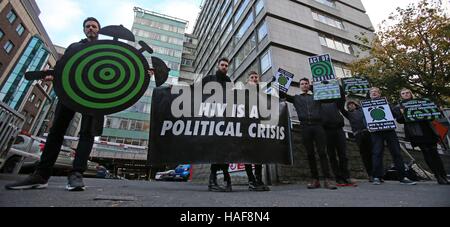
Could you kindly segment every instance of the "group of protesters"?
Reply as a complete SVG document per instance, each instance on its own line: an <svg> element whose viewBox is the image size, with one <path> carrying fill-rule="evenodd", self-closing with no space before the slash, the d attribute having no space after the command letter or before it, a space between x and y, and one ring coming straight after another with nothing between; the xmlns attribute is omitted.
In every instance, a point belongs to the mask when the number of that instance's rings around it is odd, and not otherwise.
<svg viewBox="0 0 450 227"><path fill-rule="evenodd" d="M303 78L300 82L300 94L292 96L283 93L279 94L281 99L293 104L299 117L303 145L306 150L312 181L307 186L308 190L322 188L335 190L339 187L353 187L358 186L351 179L347 154L347 139L344 129L346 117L350 123L352 131L358 145L361 157L370 182L374 185L380 185L384 183L384 171L383 158L386 143L391 155L401 184L410 185L416 185L417 183L408 178L407 167L401 153L401 146L395 129L373 132L369 131L363 110L358 101L346 98L345 94L342 90L341 99L325 102L314 100L313 88L309 79ZM391 108L392 112L398 123L404 124L406 139L415 147L419 147L427 164L433 173L438 183L442 185L450 185L445 168L438 152L439 136L433 127L431 121L413 122L406 122L404 116L405 107L400 104ZM227 164L213 165L211 169L211 174L209 184L209 191L231 192L231 178ZM271 189L262 181L262 165L255 165L255 174L253 174L253 165L247 163L246 170L249 181L249 191L268 191ZM204 82L231 82L227 75L227 69L230 61L224 58L219 61L218 72L204 79ZM258 85L262 77L256 72L252 71L248 74L247 84ZM369 90L369 99L376 100L382 98L381 89L374 87ZM415 99L410 89L402 89L400 96L403 102ZM225 189L217 183L217 170L222 170L226 184ZM316 152L319 157L323 180L322 184L316 161ZM334 175L334 181L331 174L330 167Z"/></svg>

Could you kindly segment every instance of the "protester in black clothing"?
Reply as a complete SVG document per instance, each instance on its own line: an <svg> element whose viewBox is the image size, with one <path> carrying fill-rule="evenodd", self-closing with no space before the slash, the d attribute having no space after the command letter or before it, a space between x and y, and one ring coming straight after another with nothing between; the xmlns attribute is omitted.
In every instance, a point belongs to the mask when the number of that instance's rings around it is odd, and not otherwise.
<svg viewBox="0 0 450 227"><path fill-rule="evenodd" d="M56 108L55 117L46 142L45 147L40 160L34 173L23 181L7 185L6 188L11 190L34 189L42 189L48 187L48 181L52 175L52 170L60 152L63 142L65 134L76 112L63 105L64 103L59 102ZM94 137L102 135L104 118L103 116L95 116L83 115L81 125L80 137L73 164L73 168L68 177L68 182L66 189L70 191L81 191L85 190L85 185L83 181L83 174L87 168L87 164L94 142ZM100 24L97 19L90 17L85 20L83 24L84 32L87 38L71 45L66 50L65 54L72 53L76 48L77 50L90 42L97 41L100 28ZM54 76L46 76L45 81L53 81ZM154 72L148 72L151 76Z"/></svg>
<svg viewBox="0 0 450 227"><path fill-rule="evenodd" d="M347 102L347 110L344 108L341 109L341 111L345 117L349 120L352 130L359 148L360 153L364 166L369 177L369 181L373 183L372 170L373 172L372 157L372 145L371 136L366 126L364 114L362 109L357 102L351 100Z"/></svg>
<svg viewBox="0 0 450 227"><path fill-rule="evenodd" d="M437 149L437 145L439 141L439 137L438 135L432 126L430 121L414 122L406 122L404 115L404 107L401 103L393 110L398 113L397 118L398 123L404 124L405 135L407 140L410 141L413 147L419 147L423 154L425 160L427 164L432 171L436 178L438 183L444 185L450 185L450 183L447 178L447 174L442 161L440 157ZM410 89L402 89L401 94L402 102L406 102L415 99Z"/></svg>
<svg viewBox="0 0 450 227"><path fill-rule="evenodd" d="M323 117L323 126L325 130L327 137L327 148L329 160L336 179L337 185L341 187L348 186L355 186L355 184L351 181L350 176L350 172L348 168L347 147L347 139L344 130L345 122L343 117L340 112L340 105L345 105L345 96L340 100L329 103L322 103Z"/></svg>
<svg viewBox="0 0 450 227"><path fill-rule="evenodd" d="M229 164L211 164L211 171L209 181L209 185L208 187L209 191L218 192L232 192L232 187L231 176L229 172ZM224 94L225 92L226 84L232 82L228 75L227 75L230 62L227 58L223 58L218 61L218 69L215 75L210 75L206 77L202 80L203 86L204 86L210 82L216 82L220 84L224 90ZM221 170L223 171L224 179L226 183L226 187L224 188L219 185L217 181L217 172Z"/></svg>
<svg viewBox="0 0 450 227"><path fill-rule="evenodd" d="M374 185L380 185L382 182L381 178L384 176L383 156L385 145L386 141L392 157L396 168L400 174L400 183L409 185L413 185L417 184L406 177L406 173L405 166L401 152L400 144L395 130L389 130L383 131L371 132L372 143L373 147L373 169ZM381 99L381 90L375 87L370 90L370 97L372 100Z"/></svg>
<svg viewBox="0 0 450 227"><path fill-rule="evenodd" d="M255 174L253 174L253 165L251 164L246 164L245 167L249 182L249 190L252 191L270 191L269 187L265 185L262 179L262 172L263 166L260 164L255 164ZM260 82L260 76L257 72L253 71L249 73L247 83L254 86L258 86Z"/></svg>
<svg viewBox="0 0 450 227"><path fill-rule="evenodd" d="M308 186L309 189L316 189L321 187L317 164L316 165L315 146L320 158L321 167L324 177L324 187L332 190L337 189L335 185L331 183L330 178L328 159L326 151L326 134L323 127L323 117L322 104L314 99L309 79L305 78L300 81L301 94L294 96L285 95L281 94L281 96L286 96L287 101L293 103L296 109L301 125L303 138L303 143L306 149L312 176L312 181Z"/></svg>

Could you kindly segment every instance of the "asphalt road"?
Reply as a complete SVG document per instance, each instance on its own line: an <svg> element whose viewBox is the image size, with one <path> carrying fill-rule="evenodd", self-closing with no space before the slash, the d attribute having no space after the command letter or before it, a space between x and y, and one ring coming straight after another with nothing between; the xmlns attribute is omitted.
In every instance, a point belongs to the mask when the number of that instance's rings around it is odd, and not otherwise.
<svg viewBox="0 0 450 227"><path fill-rule="evenodd" d="M5 185L24 176L16 176L0 175L0 207L450 207L450 186L442 186L432 182L419 183L415 186L401 185L397 182L388 182L381 186L374 186L366 182L360 182L359 187L351 188L343 188L333 191L323 189L315 190L307 190L305 185L291 185L273 186L271 192L249 192L245 186L234 186L234 193L216 193L208 192L206 185L194 183L129 181L119 180L85 179L85 183L88 187L86 192L68 192L64 190L66 179L62 177L52 178L48 189L43 190L13 191L4 190Z"/></svg>

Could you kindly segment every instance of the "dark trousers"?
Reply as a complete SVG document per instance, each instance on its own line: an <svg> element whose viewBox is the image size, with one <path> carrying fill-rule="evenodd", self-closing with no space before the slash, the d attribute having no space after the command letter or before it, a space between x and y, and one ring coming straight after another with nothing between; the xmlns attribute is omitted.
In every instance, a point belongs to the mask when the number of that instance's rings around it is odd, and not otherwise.
<svg viewBox="0 0 450 227"><path fill-rule="evenodd" d="M350 178L350 172L349 174L348 164L346 141L346 137L343 128L326 128L325 130L327 137L327 149L328 157L330 161L331 167L337 180L345 180Z"/></svg>
<svg viewBox="0 0 450 227"><path fill-rule="evenodd" d="M438 176L447 178L447 174L441 158L439 155L436 144L420 144L419 147L421 150L423 154L425 160L427 164L435 176Z"/></svg>
<svg viewBox="0 0 450 227"><path fill-rule="evenodd" d="M218 171L222 170L223 171L224 179L225 182L230 182L231 184L231 177L229 171L229 164L212 164L211 167L211 174L212 174L216 175Z"/></svg>
<svg viewBox="0 0 450 227"><path fill-rule="evenodd" d="M302 125L303 144L306 149L309 163L312 177L314 179L319 180L319 175L317 166L316 161L316 155L315 157L316 149L319 156L323 175L326 179L330 178L328 159L326 152L326 133L321 125Z"/></svg>
<svg viewBox="0 0 450 227"><path fill-rule="evenodd" d="M255 165L255 176L253 173L253 165L249 164L248 164L244 166L249 180L249 182L256 182L254 181L262 182L262 165L258 164Z"/></svg>
<svg viewBox="0 0 450 227"><path fill-rule="evenodd" d="M369 177L373 175L373 171L372 158L373 157L372 152L372 141L370 133L367 131L365 132L357 133L355 136L359 149L363 164Z"/></svg>
<svg viewBox="0 0 450 227"><path fill-rule="evenodd" d="M45 178L49 178L52 174L52 170L55 163L58 157L64 140L64 136L75 114L75 112L71 110L64 105L58 104L56 108L55 116L52 127L50 130L39 164L37 166L37 172ZM83 133L79 135L80 137L78 145L73 163L73 172L85 173L87 167L87 162L91 152L93 146L94 140L94 136Z"/></svg>
<svg viewBox="0 0 450 227"><path fill-rule="evenodd" d="M402 179L407 176L406 175L405 167L403 158L401 154L401 150L398 138L396 133L393 129L389 131L373 132L371 135L373 146L373 177L378 178L382 178L384 175L383 157L384 153L385 141L386 141L392 157L396 168L399 172Z"/></svg>

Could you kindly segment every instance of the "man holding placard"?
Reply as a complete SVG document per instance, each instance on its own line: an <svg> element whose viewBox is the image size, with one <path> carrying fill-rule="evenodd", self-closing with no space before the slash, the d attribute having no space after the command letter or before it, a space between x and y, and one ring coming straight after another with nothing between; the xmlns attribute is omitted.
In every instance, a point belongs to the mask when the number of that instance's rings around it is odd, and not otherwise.
<svg viewBox="0 0 450 227"><path fill-rule="evenodd" d="M407 140L415 147L419 147L423 154L425 160L427 164L432 171L438 183L442 185L450 185L450 184L447 178L447 174L437 149L437 144L439 141L439 137L431 125L431 121L437 118L441 115L437 106L429 100L421 99L415 99L410 89L403 89L401 92L402 103L397 106L394 110L394 112L399 112L397 119L398 122L405 125L405 135Z"/></svg>
<svg viewBox="0 0 450 227"><path fill-rule="evenodd" d="M326 134L323 127L323 118L322 105L319 101L315 101L313 93L312 93L309 79L303 78L300 82L300 86L301 94L294 96L290 96L281 92L280 95L285 96L288 102L293 103L298 115L301 125L303 138L302 138L304 146L306 149L312 176L312 182L308 185L308 189L316 189L321 187L315 153L317 152L320 158L320 163L324 178L324 187L331 190L337 189L335 185L331 183L330 178L331 177L329 169L328 157L326 151Z"/></svg>
<svg viewBox="0 0 450 227"><path fill-rule="evenodd" d="M407 178L403 158L400 152L401 150L399 141L395 130L396 126L395 120L389 104L386 99L381 97L381 90L375 87L370 90L370 96L371 100L361 101L368 129L370 131L373 145L373 169L374 185L381 185L384 174L383 157L385 142L387 142L390 151L396 168L400 174L400 181L402 184L415 185L416 183Z"/></svg>

